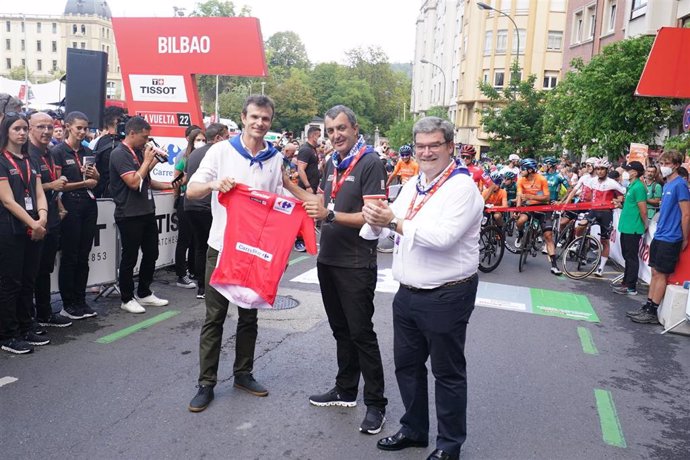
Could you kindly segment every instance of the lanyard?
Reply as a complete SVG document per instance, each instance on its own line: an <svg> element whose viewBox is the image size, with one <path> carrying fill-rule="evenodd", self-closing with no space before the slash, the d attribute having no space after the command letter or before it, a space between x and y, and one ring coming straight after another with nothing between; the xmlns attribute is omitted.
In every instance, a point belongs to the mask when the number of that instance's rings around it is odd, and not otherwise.
<svg viewBox="0 0 690 460"><path fill-rule="evenodd" d="M17 171L19 176L21 180L25 186L25 195L29 197L29 193L31 178L31 170L29 164L29 159L24 158L26 166L27 178L25 179L23 174L17 163L16 163L12 154L6 151L4 152L7 159Z"/></svg>
<svg viewBox="0 0 690 460"><path fill-rule="evenodd" d="M411 201L406 214L405 220L412 220L416 215L419 211L426 203L436 192L449 178L453 173L454 167L450 166L440 179L424 196L421 202L416 206L414 206L419 194L419 190L415 192L415 195Z"/></svg>
<svg viewBox="0 0 690 460"><path fill-rule="evenodd" d="M78 151L79 150L72 150L69 145L65 142L65 148L74 156L77 163L80 171L81 171L82 167L82 164L79 158Z"/></svg>
<svg viewBox="0 0 690 460"><path fill-rule="evenodd" d="M129 145L124 142L122 142L128 149L132 155L133 158L136 166L140 168L141 164L134 150Z"/></svg>
<svg viewBox="0 0 690 460"><path fill-rule="evenodd" d="M363 146L354 158L339 180L337 180L337 169L334 169L334 173L331 194L331 201L334 201L342 186L347 178L358 162L362 156L364 151L366 150L366 146ZM334 154L338 154L335 151Z"/></svg>
<svg viewBox="0 0 690 460"><path fill-rule="evenodd" d="M44 155L39 156L46 167L47 167L51 181L55 181L56 179L56 173L54 161L51 159L50 165L45 159Z"/></svg>

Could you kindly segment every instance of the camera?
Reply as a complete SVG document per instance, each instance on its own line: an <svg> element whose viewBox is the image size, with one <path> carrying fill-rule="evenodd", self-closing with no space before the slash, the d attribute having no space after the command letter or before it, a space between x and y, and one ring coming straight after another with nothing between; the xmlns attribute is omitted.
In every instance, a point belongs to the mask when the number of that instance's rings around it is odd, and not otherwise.
<svg viewBox="0 0 690 460"><path fill-rule="evenodd" d="M124 114L118 120L118 122L116 128L116 132L115 137L116 135L117 140L121 141L125 139L126 135L126 131L125 127L127 122L131 119L131 116Z"/></svg>

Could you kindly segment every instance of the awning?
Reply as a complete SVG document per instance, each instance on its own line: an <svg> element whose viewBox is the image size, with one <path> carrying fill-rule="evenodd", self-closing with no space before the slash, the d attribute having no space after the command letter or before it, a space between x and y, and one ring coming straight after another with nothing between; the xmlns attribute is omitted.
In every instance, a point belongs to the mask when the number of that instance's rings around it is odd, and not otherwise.
<svg viewBox="0 0 690 460"><path fill-rule="evenodd" d="M690 28L678 28L664 27L659 30L637 87L635 95L642 96L676 98L685 99L690 97Z"/></svg>

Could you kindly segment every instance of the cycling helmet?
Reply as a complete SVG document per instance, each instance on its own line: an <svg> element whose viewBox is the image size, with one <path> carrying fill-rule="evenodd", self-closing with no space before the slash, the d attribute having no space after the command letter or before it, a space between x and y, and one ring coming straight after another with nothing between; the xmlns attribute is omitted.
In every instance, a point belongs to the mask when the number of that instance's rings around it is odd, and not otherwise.
<svg viewBox="0 0 690 460"><path fill-rule="evenodd" d="M490 175L491 180L495 183L493 184L500 185L503 181L503 176L500 172L496 171L493 171Z"/></svg>
<svg viewBox="0 0 690 460"><path fill-rule="evenodd" d="M586 165L587 164L593 166L597 163L599 159L595 157L592 157L585 160Z"/></svg>
<svg viewBox="0 0 690 460"><path fill-rule="evenodd" d="M544 163L549 167L553 167L557 165L558 164L558 160L556 158L552 157L548 157L544 159Z"/></svg>
<svg viewBox="0 0 690 460"><path fill-rule="evenodd" d="M531 158L528 158L521 160L520 167L521 170L531 170L536 171L538 168L537 164L535 160Z"/></svg>
<svg viewBox="0 0 690 460"><path fill-rule="evenodd" d="M472 145L468 144L463 144L460 150L460 156L470 156L475 157L476 155L476 151L474 147Z"/></svg>
<svg viewBox="0 0 690 460"><path fill-rule="evenodd" d="M514 172L510 171L506 171L504 174L504 179L508 179L512 180L515 179L516 175Z"/></svg>
<svg viewBox="0 0 690 460"><path fill-rule="evenodd" d="M410 156L412 153L412 148L408 145L404 145L400 147L399 152L400 156Z"/></svg>
<svg viewBox="0 0 690 460"><path fill-rule="evenodd" d="M604 168L608 169L610 167L610 163L609 162L606 158L602 158L601 160L600 158L594 166L596 168Z"/></svg>
<svg viewBox="0 0 690 460"><path fill-rule="evenodd" d="M510 154L508 158L509 161L520 161L520 159L519 155L515 154Z"/></svg>

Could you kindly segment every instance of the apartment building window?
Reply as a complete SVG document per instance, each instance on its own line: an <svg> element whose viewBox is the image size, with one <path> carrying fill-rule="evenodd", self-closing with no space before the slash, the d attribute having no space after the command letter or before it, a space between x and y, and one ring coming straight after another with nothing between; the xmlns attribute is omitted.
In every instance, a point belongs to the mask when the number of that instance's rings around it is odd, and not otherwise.
<svg viewBox="0 0 690 460"><path fill-rule="evenodd" d="M548 51L559 51L562 49L563 35L563 31L548 31L547 48Z"/></svg>
<svg viewBox="0 0 690 460"><path fill-rule="evenodd" d="M518 32L519 40L515 37L512 44L512 53L514 54L524 54L526 43L526 29L519 29ZM519 53L518 52L517 47L519 42L520 48Z"/></svg>
<svg viewBox="0 0 690 460"><path fill-rule="evenodd" d="M528 0L517 0L515 10L516 8L516 13L524 13L528 11L529 9L529 5L530 1Z"/></svg>
<svg viewBox="0 0 690 460"><path fill-rule="evenodd" d="M26 44L25 46L25 41L23 38L20 42L20 45L21 51L25 51L25 50Z"/></svg>
<svg viewBox="0 0 690 460"><path fill-rule="evenodd" d="M57 52L57 41L52 41L52 52L55 53Z"/></svg>
<svg viewBox="0 0 690 460"><path fill-rule="evenodd" d="M508 31L504 29L502 30L497 30L496 39L496 48L495 46L496 53L505 53L507 49L507 41Z"/></svg>
<svg viewBox="0 0 690 460"><path fill-rule="evenodd" d="M504 86L505 72L502 70L498 70L494 71L494 87L497 88L501 88Z"/></svg>
<svg viewBox="0 0 690 460"><path fill-rule="evenodd" d="M25 59L22 59L21 62L21 67L26 67L26 63Z"/></svg>
<svg viewBox="0 0 690 460"><path fill-rule="evenodd" d="M647 13L646 12L647 0L632 0L631 15L631 19L634 19L643 15Z"/></svg>
<svg viewBox="0 0 690 460"><path fill-rule="evenodd" d="M23 22L21 22L21 32L24 33L25 31L25 23Z"/></svg>
<svg viewBox="0 0 690 460"><path fill-rule="evenodd" d="M493 32L491 31L486 31L485 34L485 38L484 55L487 56L491 54L493 37Z"/></svg>
<svg viewBox="0 0 690 460"><path fill-rule="evenodd" d="M568 0L551 0L550 5L550 11L555 12L565 12L566 10L566 1Z"/></svg>
<svg viewBox="0 0 690 460"><path fill-rule="evenodd" d="M36 25L36 32L38 33L42 33L42 24L41 22L37 22Z"/></svg>
<svg viewBox="0 0 690 460"><path fill-rule="evenodd" d="M52 60L52 71L57 71L58 69L58 61L56 60Z"/></svg>
<svg viewBox="0 0 690 460"><path fill-rule="evenodd" d="M53 22L52 25L52 33L55 34L57 33L57 23Z"/></svg>
<svg viewBox="0 0 690 460"><path fill-rule="evenodd" d="M573 29L572 43L578 43L582 42L583 38L584 22L583 15L583 11L577 11L573 19L573 26L572 31Z"/></svg>
<svg viewBox="0 0 690 460"><path fill-rule="evenodd" d="M544 73L543 86L544 89L552 89L556 87L558 80L558 72L550 72L548 71Z"/></svg>
<svg viewBox="0 0 690 460"><path fill-rule="evenodd" d="M12 66L11 58L6 58L6 68L11 70Z"/></svg>
<svg viewBox="0 0 690 460"><path fill-rule="evenodd" d="M6 39L6 50L11 50L11 41L10 39Z"/></svg>
<svg viewBox="0 0 690 460"><path fill-rule="evenodd" d="M484 70L483 73L483 77L482 79L483 83L488 84L489 82L489 78L490 74L489 70Z"/></svg>
<svg viewBox="0 0 690 460"><path fill-rule="evenodd" d="M77 48L78 46L77 42L72 42L72 48Z"/></svg>
<svg viewBox="0 0 690 460"><path fill-rule="evenodd" d="M80 43L81 49L86 49L86 44L85 42L82 42Z"/></svg>
<svg viewBox="0 0 690 460"><path fill-rule="evenodd" d="M81 32L82 34L86 34L86 25L82 24L81 27Z"/></svg>
<svg viewBox="0 0 690 460"><path fill-rule="evenodd" d="M10 21L6 21L6 32L11 32L11 23Z"/></svg>
<svg viewBox="0 0 690 460"><path fill-rule="evenodd" d="M592 6L587 9L587 35L586 39L589 40L593 39L595 31L596 21L596 11L595 6Z"/></svg>
<svg viewBox="0 0 690 460"><path fill-rule="evenodd" d="M605 14L605 29L604 29L606 33L610 33L614 32L616 20L617 6L617 0L607 0L606 5L604 10Z"/></svg>
<svg viewBox="0 0 690 460"><path fill-rule="evenodd" d="M76 24L73 24L72 29L73 34L77 34L78 30L78 28Z"/></svg>
<svg viewBox="0 0 690 460"><path fill-rule="evenodd" d="M42 71L42 61L43 60L39 59L37 61L37 71Z"/></svg>
<svg viewBox="0 0 690 460"><path fill-rule="evenodd" d="M41 52L42 50L42 45L41 40L37 40L36 45L36 50L37 52Z"/></svg>

